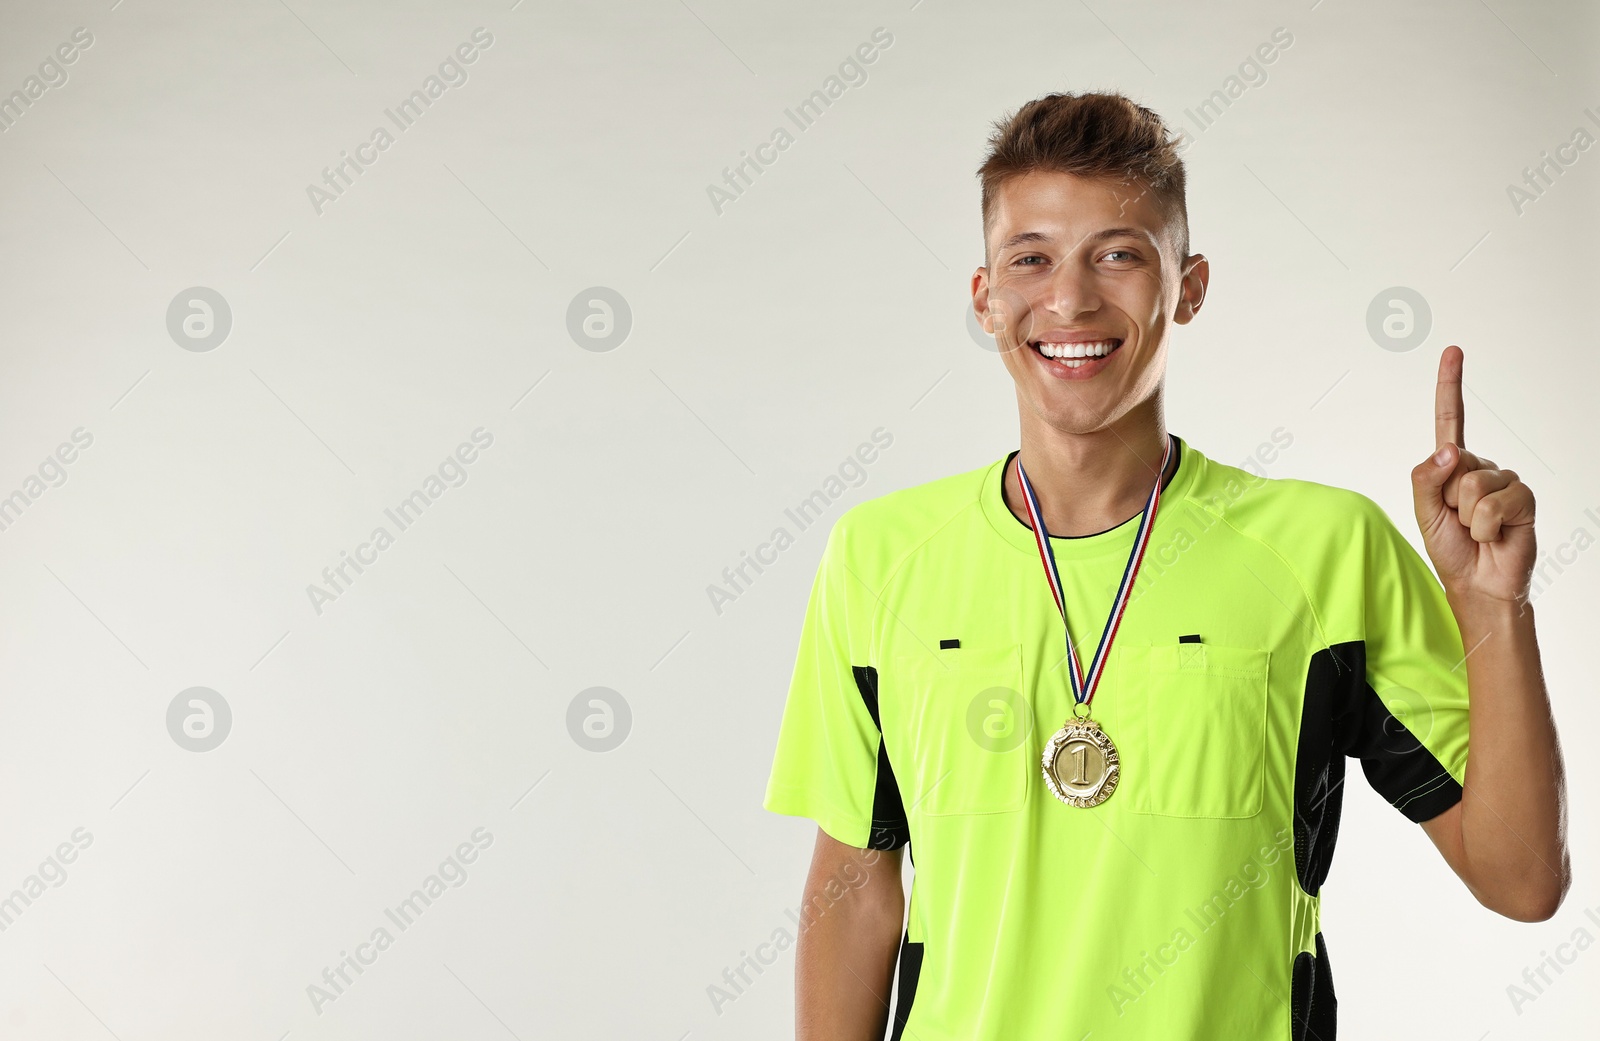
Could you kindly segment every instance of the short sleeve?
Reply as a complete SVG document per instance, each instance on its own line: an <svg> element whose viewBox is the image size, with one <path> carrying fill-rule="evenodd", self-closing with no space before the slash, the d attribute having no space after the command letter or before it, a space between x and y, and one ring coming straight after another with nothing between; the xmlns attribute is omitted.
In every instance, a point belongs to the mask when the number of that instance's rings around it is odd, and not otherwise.
<svg viewBox="0 0 1600 1041"><path fill-rule="evenodd" d="M869 659L872 619L877 597L869 585L872 576L850 562L849 512L833 526L812 586L763 804L770 812L811 818L835 840L860 848L891 850L906 844L910 834L882 738L877 705L877 673Z"/></svg>
<svg viewBox="0 0 1600 1041"><path fill-rule="evenodd" d="M1347 731L1347 753L1361 759L1363 770L1373 788L1410 820L1420 823L1440 814L1461 799L1468 748L1468 692L1461 633L1442 586L1422 556L1400 532L1380 506L1363 496L1364 506L1354 532L1363 548L1365 684Z"/></svg>

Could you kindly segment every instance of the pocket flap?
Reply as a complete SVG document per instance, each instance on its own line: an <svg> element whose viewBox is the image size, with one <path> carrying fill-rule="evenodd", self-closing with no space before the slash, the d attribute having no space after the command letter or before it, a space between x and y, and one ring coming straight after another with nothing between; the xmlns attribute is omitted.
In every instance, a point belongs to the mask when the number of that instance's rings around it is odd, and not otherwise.
<svg viewBox="0 0 1600 1041"><path fill-rule="evenodd" d="M1142 687L1137 703L1142 711L1127 719L1128 747L1124 755L1122 785L1128 790L1130 809L1141 813L1185 817L1240 818L1257 815L1263 806L1270 654L1267 649L1214 644L1177 642L1126 648L1121 665L1132 691Z"/></svg>
<svg viewBox="0 0 1600 1041"><path fill-rule="evenodd" d="M880 675L880 695L886 722L892 718L907 722L909 760L895 764L908 814L923 813L931 816L1007 812L1022 808L1032 755L1033 711L1024 687L1022 644L964 644L960 647L907 655L891 660L889 674Z"/></svg>

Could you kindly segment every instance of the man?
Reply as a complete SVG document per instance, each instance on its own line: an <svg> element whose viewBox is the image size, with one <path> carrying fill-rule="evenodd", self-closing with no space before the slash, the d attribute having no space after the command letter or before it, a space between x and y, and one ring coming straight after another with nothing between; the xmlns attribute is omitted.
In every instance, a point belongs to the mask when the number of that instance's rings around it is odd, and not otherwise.
<svg viewBox="0 0 1600 1041"><path fill-rule="evenodd" d="M834 524L812 592L764 805L819 823L796 965L800 1041L865 1041L884 1037L894 964L900 964L891 1037L930 1041L1334 1038L1336 1000L1318 913L1339 819L1346 756L1359 758L1370 785L1423 830L1480 903L1519 922L1549 919L1569 887L1561 757L1540 670L1528 585L1534 558L1534 498L1517 474L1463 448L1460 349L1441 355L1434 450L1411 473L1418 525L1438 579L1371 498L1309 481L1265 479L1212 460L1164 429L1163 382L1171 330L1199 313L1210 273L1206 258L1189 252L1182 163L1159 116L1115 93L1044 96L997 125L981 170L986 262L972 277L973 306L1017 386L1021 449L984 467L857 504ZM901 883L900 849L910 849L915 876L907 909Z"/></svg>

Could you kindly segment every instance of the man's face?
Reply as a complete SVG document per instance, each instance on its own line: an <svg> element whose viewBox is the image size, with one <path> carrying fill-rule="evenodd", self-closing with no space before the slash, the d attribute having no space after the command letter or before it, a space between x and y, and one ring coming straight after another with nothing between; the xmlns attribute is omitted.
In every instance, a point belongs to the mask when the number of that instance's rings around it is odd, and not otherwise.
<svg viewBox="0 0 1600 1041"><path fill-rule="evenodd" d="M994 198L987 235L988 266L976 269L972 284L974 310L985 329L995 335L1002 357L1018 388L1019 401L1053 428L1083 434L1107 427L1158 392L1165 372L1166 338L1170 325L1190 322L1203 297L1209 270L1205 257L1176 258L1164 230L1164 216L1143 182L1089 179L1066 173L1034 171L1003 183Z"/></svg>

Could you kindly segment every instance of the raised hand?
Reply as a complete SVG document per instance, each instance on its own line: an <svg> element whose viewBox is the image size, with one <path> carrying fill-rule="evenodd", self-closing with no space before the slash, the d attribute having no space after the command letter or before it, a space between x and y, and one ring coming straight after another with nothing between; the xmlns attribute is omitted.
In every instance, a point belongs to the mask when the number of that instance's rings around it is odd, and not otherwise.
<svg viewBox="0 0 1600 1041"><path fill-rule="evenodd" d="M1526 599L1536 554L1534 527L1535 501L1531 490L1512 469L1499 469L1493 461L1468 451L1464 447L1462 386L1463 352L1453 344L1441 354L1435 404L1436 452L1411 471L1416 517L1427 552L1447 593L1454 599L1485 597L1521 603Z"/></svg>

